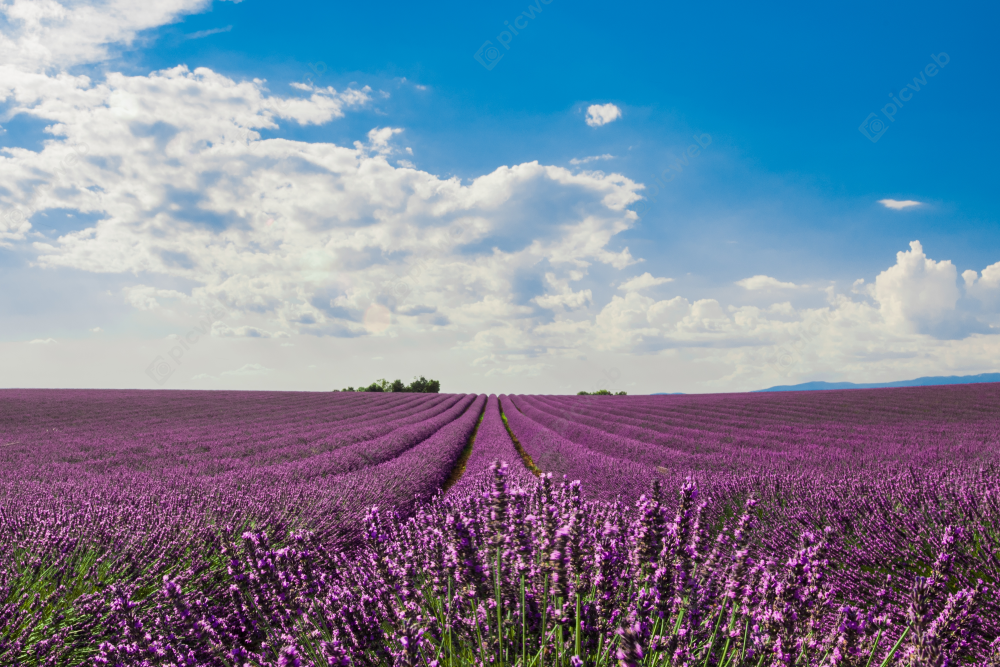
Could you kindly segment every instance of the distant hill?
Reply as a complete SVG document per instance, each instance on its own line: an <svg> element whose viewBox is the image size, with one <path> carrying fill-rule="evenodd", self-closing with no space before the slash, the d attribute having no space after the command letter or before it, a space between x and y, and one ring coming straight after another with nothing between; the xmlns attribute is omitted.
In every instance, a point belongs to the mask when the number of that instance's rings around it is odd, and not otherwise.
<svg viewBox="0 0 1000 667"><path fill-rule="evenodd" d="M923 377L912 380L882 383L874 383L860 384L848 382L839 382L835 383L820 381L810 382L794 385L783 385L755 391L760 392L803 391L846 389L890 388L944 385L1000 382L1000 373L987 373L978 375Z"/></svg>

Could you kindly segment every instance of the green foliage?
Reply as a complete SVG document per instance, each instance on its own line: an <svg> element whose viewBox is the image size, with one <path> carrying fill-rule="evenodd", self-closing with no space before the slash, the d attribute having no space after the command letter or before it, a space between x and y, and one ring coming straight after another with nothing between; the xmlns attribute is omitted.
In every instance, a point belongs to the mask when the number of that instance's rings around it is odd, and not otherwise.
<svg viewBox="0 0 1000 667"><path fill-rule="evenodd" d="M606 389L602 389L592 392L583 391L577 392L577 395L616 395L623 396L628 394L624 391L620 391L616 393L610 391Z"/></svg>
<svg viewBox="0 0 1000 667"><path fill-rule="evenodd" d="M415 377L409 385L405 385L402 380L398 379L390 382L383 378L377 380L366 386L362 385L355 389L352 385L340 391L351 392L362 392L385 393L391 392L422 393L440 393L440 381L436 380L429 380L423 376Z"/></svg>
<svg viewBox="0 0 1000 667"><path fill-rule="evenodd" d="M419 379L415 377L413 381L405 391L416 393L440 393L440 382L436 380L427 380L424 376L420 376Z"/></svg>

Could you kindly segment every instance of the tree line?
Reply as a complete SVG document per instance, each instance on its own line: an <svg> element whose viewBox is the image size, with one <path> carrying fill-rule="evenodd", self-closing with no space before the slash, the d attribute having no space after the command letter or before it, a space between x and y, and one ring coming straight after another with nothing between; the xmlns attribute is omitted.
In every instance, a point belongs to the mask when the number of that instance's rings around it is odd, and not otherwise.
<svg viewBox="0 0 1000 667"><path fill-rule="evenodd" d="M418 378L415 376L413 381L408 385L404 384L402 380L398 379L390 382L383 378L375 381L367 386L359 386L356 390L352 385L341 390L335 390L333 391L356 392L397 393L397 392L420 393L440 393L440 381L431 379L426 379L423 375Z"/></svg>

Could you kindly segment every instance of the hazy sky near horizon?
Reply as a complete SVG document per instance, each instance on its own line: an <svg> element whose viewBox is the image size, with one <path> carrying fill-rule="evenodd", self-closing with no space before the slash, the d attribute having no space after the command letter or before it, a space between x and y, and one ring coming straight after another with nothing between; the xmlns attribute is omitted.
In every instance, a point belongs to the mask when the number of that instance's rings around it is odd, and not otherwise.
<svg viewBox="0 0 1000 667"><path fill-rule="evenodd" d="M420 374L440 379L445 391L567 393L603 387L632 393L741 391L814 380L871 382L1000 371L1000 236L998 232L997 9L984 3L854 3L832 7L567 2L563 0L414 4L277 2L0 0L0 386L323 390Z"/></svg>

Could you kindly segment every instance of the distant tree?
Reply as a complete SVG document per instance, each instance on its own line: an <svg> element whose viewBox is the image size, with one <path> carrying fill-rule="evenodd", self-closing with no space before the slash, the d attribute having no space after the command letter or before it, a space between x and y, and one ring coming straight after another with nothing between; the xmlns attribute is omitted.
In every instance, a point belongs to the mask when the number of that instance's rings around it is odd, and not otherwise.
<svg viewBox="0 0 1000 667"><path fill-rule="evenodd" d="M433 393L440 393L440 381L426 378L421 375L418 379L415 375L413 382L406 386L403 381L399 379L390 382L383 378L376 381L367 386L361 384L356 390L352 385L340 391L349 392L366 392L381 393L386 392Z"/></svg>
<svg viewBox="0 0 1000 667"><path fill-rule="evenodd" d="M602 389L592 392L583 391L577 392L577 396L584 395L617 395L622 396L627 395L628 392L622 391L615 393L610 391L606 389Z"/></svg>
<svg viewBox="0 0 1000 667"><path fill-rule="evenodd" d="M414 379L407 388L406 391L414 393L440 393L440 382L436 380L427 380L424 376L420 376L419 379L415 377Z"/></svg>
<svg viewBox="0 0 1000 667"><path fill-rule="evenodd" d="M364 391L369 392L379 392L379 393L391 391L391 384L383 378L378 380L377 380L367 387Z"/></svg>

